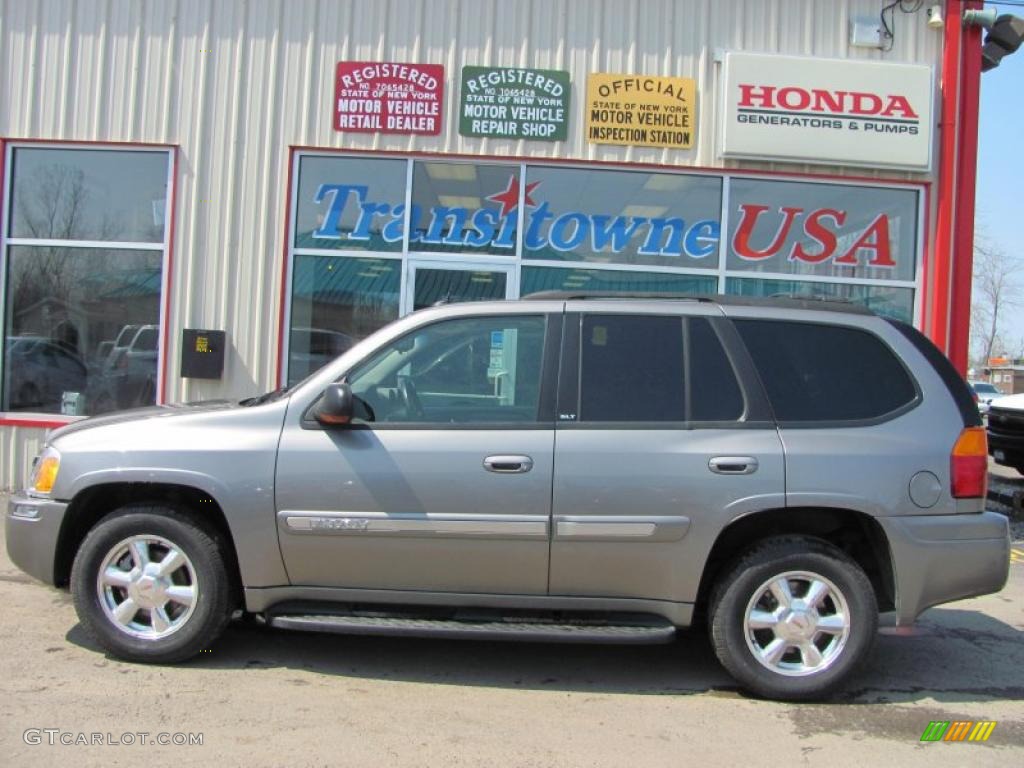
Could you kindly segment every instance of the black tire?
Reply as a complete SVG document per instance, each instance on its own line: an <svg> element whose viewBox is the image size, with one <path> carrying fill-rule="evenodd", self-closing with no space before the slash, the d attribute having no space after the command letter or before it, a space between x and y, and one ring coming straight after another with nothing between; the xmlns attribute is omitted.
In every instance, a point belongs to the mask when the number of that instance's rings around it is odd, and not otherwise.
<svg viewBox="0 0 1024 768"><path fill-rule="evenodd" d="M750 692L766 698L785 700L806 700L826 697L837 690L843 680L853 672L868 654L877 633L878 610L874 591L864 571L848 555L823 540L801 536L781 536L763 540L734 562L717 581L711 597L709 623L713 648L722 665ZM799 616L792 616L763 586L778 576L795 573L816 576L839 594L829 590L820 607L823 614L838 622L844 614L849 628L844 640L841 633L817 632L810 641L825 656L819 672L795 643L790 644L791 637L779 636L775 632L801 631L807 615L798 609ZM790 616L779 623L780 630L751 628L748 638L745 622L748 605L762 611L775 602L774 615ZM763 663L755 654L755 649L763 650L776 639L788 650L770 667L770 660ZM794 598L801 599L796 589L810 586L811 579L794 578L789 584ZM813 613L815 626L820 612L816 607Z"/></svg>
<svg viewBox="0 0 1024 768"><path fill-rule="evenodd" d="M82 625L98 644L115 656L129 661L151 663L176 663L189 658L210 647L220 635L231 617L234 605L232 584L222 551L213 532L205 528L198 519L182 511L163 506L131 505L117 510L104 518L89 532L78 551L73 564L70 583L76 610ZM156 540L168 542L183 553L188 561L164 581L175 579L193 591L192 608L186 609L176 602L163 616L179 611L177 618L181 624L164 636L144 637L131 634L131 626L136 626L136 631L145 631L144 623L154 621L152 612L142 608L135 615L138 621L122 627L106 612L111 604L106 589L101 590L98 580L105 561L116 548L133 537L151 537L155 543L145 545L150 554L167 553ZM125 601L129 595L128 588L113 587L111 591L114 601Z"/></svg>

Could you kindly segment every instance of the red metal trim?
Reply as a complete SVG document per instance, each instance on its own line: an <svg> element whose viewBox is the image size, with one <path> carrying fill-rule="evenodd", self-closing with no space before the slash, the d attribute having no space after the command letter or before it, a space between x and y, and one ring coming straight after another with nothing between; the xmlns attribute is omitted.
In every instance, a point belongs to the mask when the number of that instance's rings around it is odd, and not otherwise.
<svg viewBox="0 0 1024 768"><path fill-rule="evenodd" d="M982 32L979 26L969 26L963 32L960 68L959 136L957 164L957 184L954 203L956 218L952 255L952 285L950 307L949 358L961 374L966 375L968 365L972 283L973 273L973 250L980 98ZM963 5L966 10L982 8L982 2L971 0Z"/></svg>
<svg viewBox="0 0 1024 768"><path fill-rule="evenodd" d="M0 426L19 427L46 429L58 428L77 421L80 417L69 417L65 420L47 419L17 418L0 415Z"/></svg>
<svg viewBox="0 0 1024 768"><path fill-rule="evenodd" d="M161 356L162 364L162 370L158 372L158 389L156 403L161 405L165 403L167 394L169 363L168 355L169 351L171 305L173 296L174 272L174 257L176 226L176 213L180 150L175 145L172 149L172 177L170 181L171 187L169 191L170 200L169 215L165 220L165 225L170 227L165 258L167 295L164 299L164 313L161 321L163 335Z"/></svg>
<svg viewBox="0 0 1024 768"><path fill-rule="evenodd" d="M284 336L288 319L285 315L289 286L288 281L290 245L292 192L292 179L296 147L289 147L288 158L288 166L286 176L286 189L282 271L279 301L279 323L276 368L276 388L281 388L283 380L283 366Z"/></svg>
<svg viewBox="0 0 1024 768"><path fill-rule="evenodd" d="M932 261L933 284L929 291L931 315L925 332L937 346L948 354L949 312L953 230L956 213L955 207L958 97L959 87L959 64L962 22L961 17L961 0L947 0L941 83L940 148L935 252Z"/></svg>
<svg viewBox="0 0 1024 768"><path fill-rule="evenodd" d="M923 191L923 218L919 225L923 227L922 250L920 256L922 260L921 269L921 279L918 284L919 300L921 311L920 328L927 328L929 316L929 287L930 275L933 270L932 261L929 257L931 241L931 195L932 189L929 184Z"/></svg>
<svg viewBox="0 0 1024 768"><path fill-rule="evenodd" d="M854 176L825 173L793 172L706 166L688 166L588 159L582 158L557 158L538 156L487 155L421 151L364 149L291 145L290 152L313 152L325 154L353 154L407 158L451 159L478 162L497 162L510 165L522 163L537 165L572 165L590 167L607 167L627 169L652 169L676 173L690 173L695 175L732 176L759 176L826 181L842 181L884 185L920 186L931 184L929 179L918 180L883 177Z"/></svg>

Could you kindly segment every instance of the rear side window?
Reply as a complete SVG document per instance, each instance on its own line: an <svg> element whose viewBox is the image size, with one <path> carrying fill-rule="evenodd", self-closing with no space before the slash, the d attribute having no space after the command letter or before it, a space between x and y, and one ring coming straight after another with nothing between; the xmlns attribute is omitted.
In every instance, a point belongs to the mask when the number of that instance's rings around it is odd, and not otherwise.
<svg viewBox="0 0 1024 768"><path fill-rule="evenodd" d="M735 324L755 363L778 421L794 423L872 420L885 416L913 402L918 394L905 367L890 348L874 335L858 329L829 325L780 321L736 320Z"/></svg>
<svg viewBox="0 0 1024 768"><path fill-rule="evenodd" d="M638 422L735 421L744 414L744 399L732 367L711 324L704 318L685 319L677 316L585 315L582 322L581 353L580 421Z"/></svg>

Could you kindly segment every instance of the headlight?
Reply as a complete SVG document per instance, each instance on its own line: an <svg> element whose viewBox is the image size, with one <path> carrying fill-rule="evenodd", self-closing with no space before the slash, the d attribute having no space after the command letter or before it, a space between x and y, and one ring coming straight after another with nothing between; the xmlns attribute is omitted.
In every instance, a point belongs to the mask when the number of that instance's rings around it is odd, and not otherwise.
<svg viewBox="0 0 1024 768"><path fill-rule="evenodd" d="M34 493L49 494L52 490L56 480L60 464L60 454L52 447L47 447L37 459L30 477L28 490Z"/></svg>

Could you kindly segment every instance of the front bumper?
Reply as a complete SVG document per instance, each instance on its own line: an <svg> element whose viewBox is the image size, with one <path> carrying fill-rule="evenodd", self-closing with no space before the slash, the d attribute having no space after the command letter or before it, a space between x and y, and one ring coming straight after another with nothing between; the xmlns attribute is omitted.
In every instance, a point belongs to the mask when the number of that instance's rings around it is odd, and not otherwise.
<svg viewBox="0 0 1024 768"><path fill-rule="evenodd" d="M990 430L988 434L988 450L998 464L1013 467L1019 467L1024 466L1024 438L1016 436L1009 436L1002 434L995 434Z"/></svg>
<svg viewBox="0 0 1024 768"><path fill-rule="evenodd" d="M60 529L68 504L64 502L30 497L21 493L10 497L5 518L5 532L8 555L13 563L28 574L49 584L55 584L55 556ZM24 513L35 513L31 518ZM18 509L22 514L15 514Z"/></svg>
<svg viewBox="0 0 1024 768"><path fill-rule="evenodd" d="M909 624L928 607L956 600L997 592L1005 585L1009 572L1010 550L1008 518L993 512L983 512L979 514L966 514L877 518L887 535L895 566L897 624Z"/></svg>

